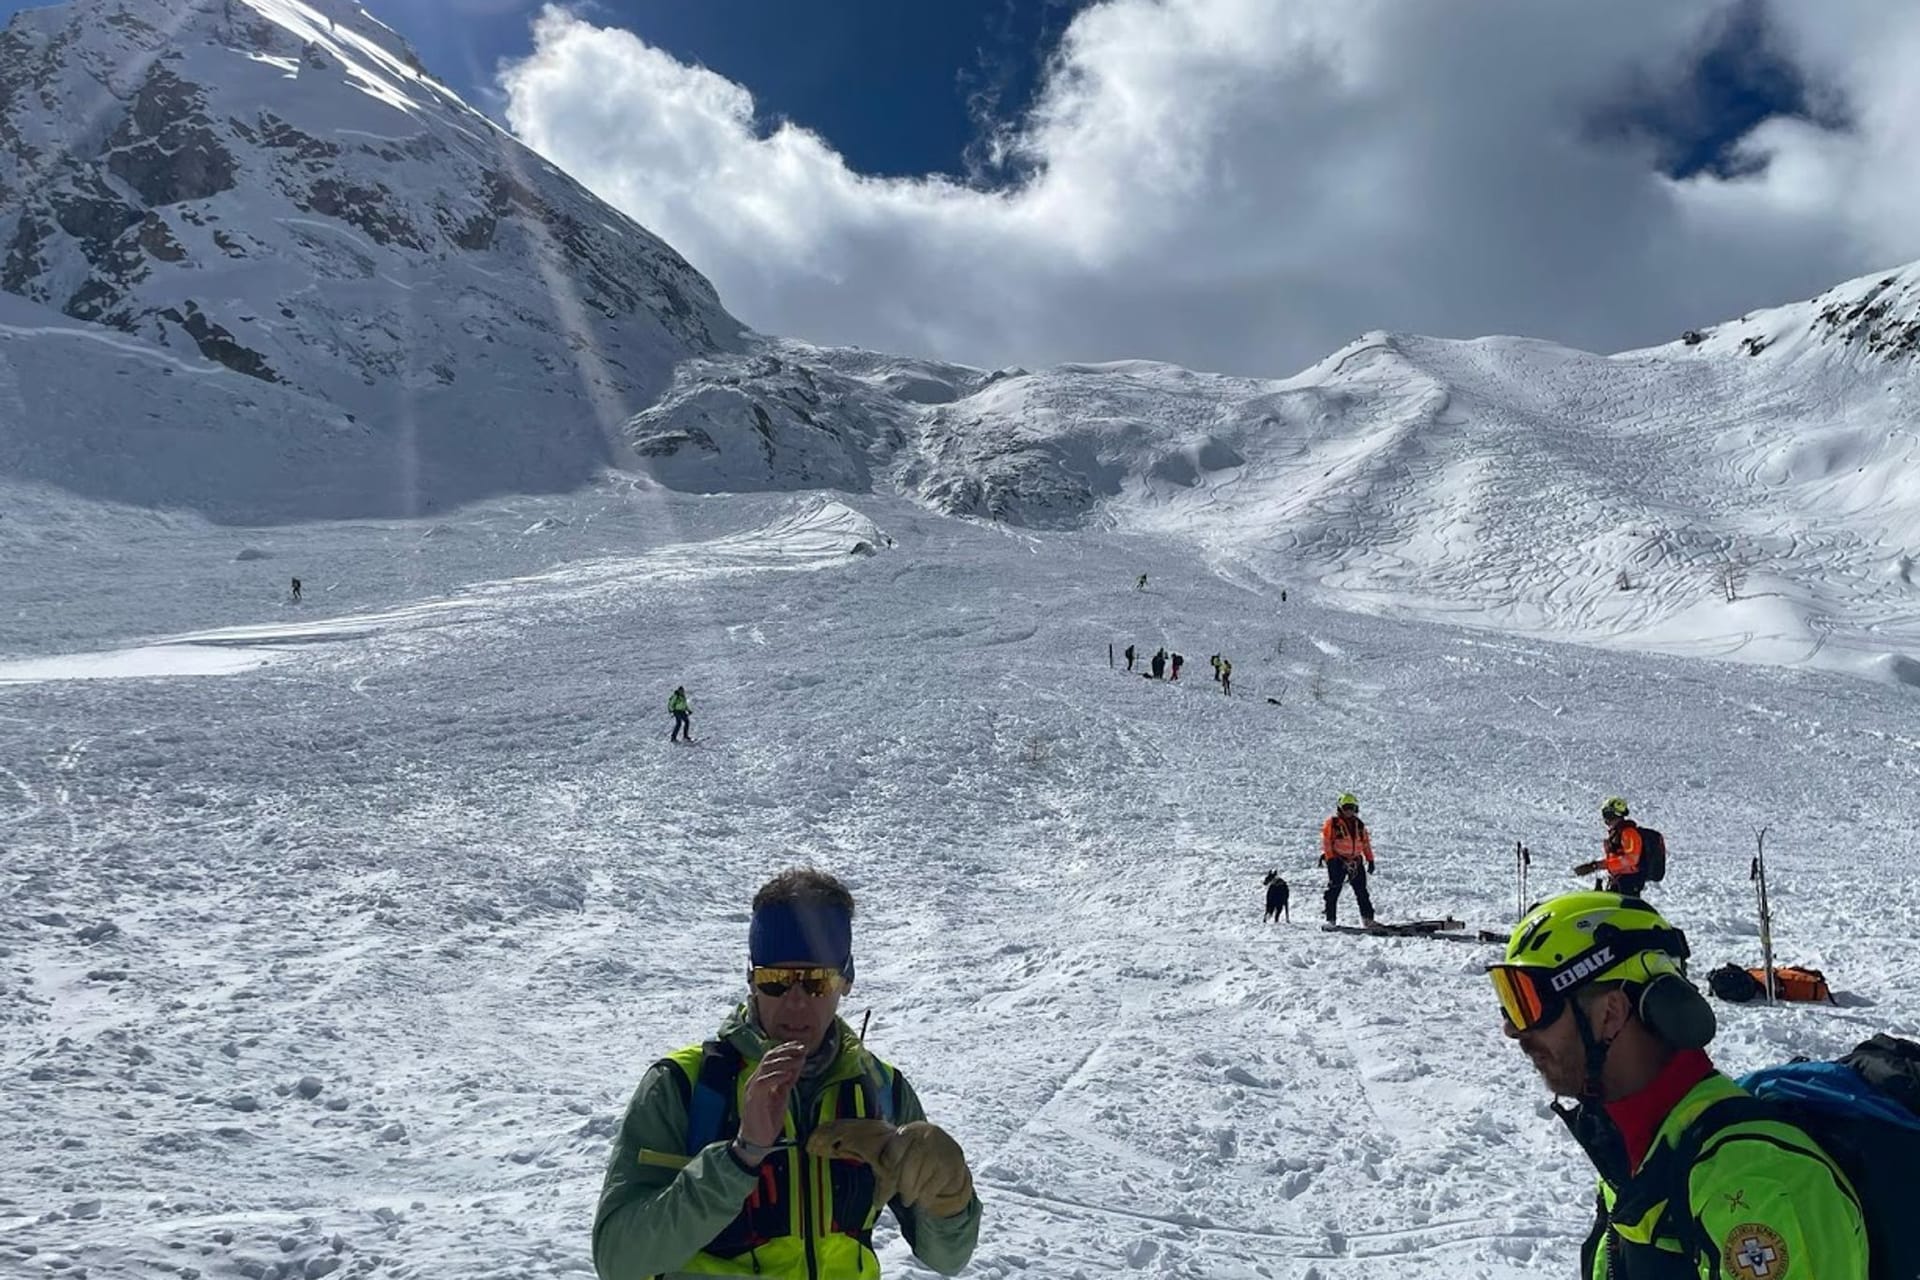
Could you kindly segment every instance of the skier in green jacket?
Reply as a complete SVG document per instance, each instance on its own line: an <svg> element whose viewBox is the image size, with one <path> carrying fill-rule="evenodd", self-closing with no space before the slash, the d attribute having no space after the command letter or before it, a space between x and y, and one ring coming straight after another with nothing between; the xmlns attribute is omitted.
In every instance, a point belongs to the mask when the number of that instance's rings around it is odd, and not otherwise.
<svg viewBox="0 0 1920 1280"><path fill-rule="evenodd" d="M1859 1199L1843 1172L1805 1131L1776 1118L1721 1120L1702 1114L1724 1100L1750 1096L1715 1068L1704 1050L1716 1029L1712 1009L1684 974L1685 936L1643 902L1612 893L1581 891L1534 906L1513 930L1502 962L1488 967L1506 1020L1505 1028L1556 1095L1577 1101L1555 1107L1600 1173L1596 1223L1582 1251L1583 1275L1593 1280L1867 1280L1868 1240Z"/></svg>
<svg viewBox="0 0 1920 1280"><path fill-rule="evenodd" d="M690 705L684 686L677 686L670 695L667 706L674 719L674 727L669 741L681 741L684 733L684 740L691 743Z"/></svg>
<svg viewBox="0 0 1920 1280"><path fill-rule="evenodd" d="M616 1140L593 1225L593 1258L600 1280L644 1280L649 1277L756 1276L771 1280L879 1280L871 1232L882 1209L891 1208L903 1236L922 1264L953 1275L971 1259L982 1213L962 1150L949 1135L930 1123L906 1078L870 1052L836 1012L853 976L851 894L837 878L809 868L776 875L755 897L749 933L749 998L723 1024L716 1039L678 1051L651 1067L640 1082Z"/></svg>

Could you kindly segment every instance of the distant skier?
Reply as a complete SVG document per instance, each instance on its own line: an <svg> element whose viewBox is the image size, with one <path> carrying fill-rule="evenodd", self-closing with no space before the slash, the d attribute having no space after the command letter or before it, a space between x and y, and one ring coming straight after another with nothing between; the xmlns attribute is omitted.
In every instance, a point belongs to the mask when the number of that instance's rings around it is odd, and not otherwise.
<svg viewBox="0 0 1920 1280"><path fill-rule="evenodd" d="M1168 655L1164 647L1157 650L1150 663L1151 674L1153 679L1160 680L1164 678Z"/></svg>
<svg viewBox="0 0 1920 1280"><path fill-rule="evenodd" d="M291 601L297 603L302 601L302 584L300 578L294 576L291 580Z"/></svg>
<svg viewBox="0 0 1920 1280"><path fill-rule="evenodd" d="M1136 590L1143 591L1146 589L1147 581L1147 574L1143 573L1139 575L1136 586Z"/></svg>
<svg viewBox="0 0 1920 1280"><path fill-rule="evenodd" d="M1286 589L1282 589L1280 595L1280 600L1283 604L1287 602L1287 593Z"/></svg>
<svg viewBox="0 0 1920 1280"><path fill-rule="evenodd" d="M674 727L669 741L681 741L684 732L684 741L691 743L690 705L684 686L677 686L670 696L667 707L674 719Z"/></svg>
<svg viewBox="0 0 1920 1280"><path fill-rule="evenodd" d="M1210 664L1213 671L1213 678L1216 683L1220 681L1221 677L1221 656L1217 653L1209 657Z"/></svg>
<svg viewBox="0 0 1920 1280"><path fill-rule="evenodd" d="M1583 863L1574 868L1574 874L1583 876L1602 871L1606 873L1605 890L1633 897L1640 897L1647 879L1642 863L1646 844L1637 824L1628 817L1628 804L1622 797L1611 797L1603 803L1601 815L1608 828L1601 859Z"/></svg>
<svg viewBox="0 0 1920 1280"><path fill-rule="evenodd" d="M1337 907L1341 889L1351 883L1363 924L1370 927L1374 921L1374 911L1366 880L1374 867L1374 855L1365 823L1359 818L1359 802L1351 792L1338 797L1336 813L1324 822L1322 830L1322 860L1327 865L1328 883L1325 898L1325 916L1328 923L1337 923Z"/></svg>
<svg viewBox="0 0 1920 1280"><path fill-rule="evenodd" d="M1219 679L1223 689L1223 693L1230 696L1231 688L1232 665L1229 659L1222 657L1220 660Z"/></svg>
<svg viewBox="0 0 1920 1280"><path fill-rule="evenodd" d="M1130 643L1124 651L1124 656L1126 660L1126 671L1133 672L1136 659L1136 653L1135 646Z"/></svg>
<svg viewBox="0 0 1920 1280"><path fill-rule="evenodd" d="M1176 683L1179 679L1181 670L1184 663L1184 656L1176 652L1171 655L1171 670L1170 679Z"/></svg>

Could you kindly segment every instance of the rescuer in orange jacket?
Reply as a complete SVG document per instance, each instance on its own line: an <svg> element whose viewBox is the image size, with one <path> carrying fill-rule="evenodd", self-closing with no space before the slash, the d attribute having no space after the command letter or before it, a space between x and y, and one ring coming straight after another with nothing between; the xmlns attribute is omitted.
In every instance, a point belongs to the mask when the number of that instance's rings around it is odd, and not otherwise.
<svg viewBox="0 0 1920 1280"><path fill-rule="evenodd" d="M1644 842L1637 824L1629 818L1627 801L1619 797L1611 797L1603 805L1601 814L1608 827L1601 859L1580 864L1574 868L1574 875L1586 875L1604 871L1606 875L1605 891L1636 897L1641 895L1647 878L1642 865Z"/></svg>
<svg viewBox="0 0 1920 1280"><path fill-rule="evenodd" d="M1326 819L1322 828L1322 858L1327 868L1329 882L1325 897L1325 916L1328 923L1337 923L1337 904L1342 887L1351 883L1364 926L1374 923L1374 911L1366 880L1374 865L1374 857L1367 828L1359 816L1359 804L1354 794L1346 793L1339 797L1335 814Z"/></svg>

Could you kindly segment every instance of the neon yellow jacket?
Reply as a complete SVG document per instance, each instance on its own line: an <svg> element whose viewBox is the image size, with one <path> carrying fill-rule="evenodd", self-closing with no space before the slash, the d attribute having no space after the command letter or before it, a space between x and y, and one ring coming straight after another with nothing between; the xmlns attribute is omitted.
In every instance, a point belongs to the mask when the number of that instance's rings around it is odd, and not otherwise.
<svg viewBox="0 0 1920 1280"><path fill-rule="evenodd" d="M1609 1180L1609 1167L1624 1163L1618 1134L1604 1118L1593 1124L1591 1107L1569 1123L1601 1171L1597 1221L1583 1251L1583 1274L1594 1280L1868 1280L1868 1236L1858 1198L1841 1169L1801 1129L1773 1118L1740 1120L1713 1131L1686 1175L1687 1205L1682 1213L1668 1201L1680 1183L1676 1149L1689 1126L1714 1102L1748 1096L1735 1082L1715 1071L1686 1093L1663 1121L1644 1160L1628 1175Z"/></svg>

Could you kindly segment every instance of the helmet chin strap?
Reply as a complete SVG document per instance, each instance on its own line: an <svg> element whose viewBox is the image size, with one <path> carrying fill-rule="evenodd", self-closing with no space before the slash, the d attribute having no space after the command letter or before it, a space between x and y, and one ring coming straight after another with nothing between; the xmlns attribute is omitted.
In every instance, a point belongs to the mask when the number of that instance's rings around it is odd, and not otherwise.
<svg viewBox="0 0 1920 1280"><path fill-rule="evenodd" d="M1584 1050L1586 1074L1580 1098L1580 1102L1604 1102L1603 1070L1610 1048L1610 1042L1601 1042L1594 1034L1590 1021L1577 1000L1569 999L1569 1004Z"/></svg>

